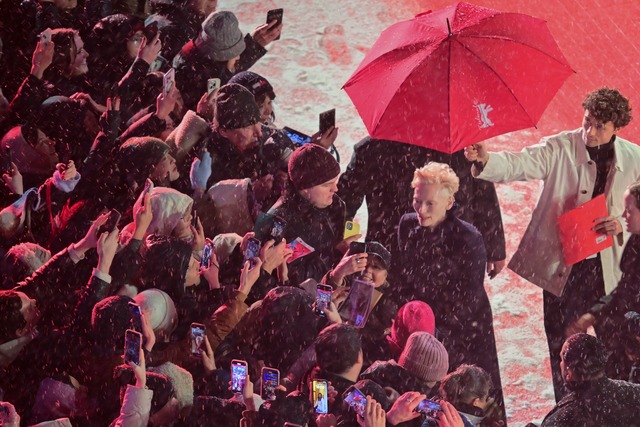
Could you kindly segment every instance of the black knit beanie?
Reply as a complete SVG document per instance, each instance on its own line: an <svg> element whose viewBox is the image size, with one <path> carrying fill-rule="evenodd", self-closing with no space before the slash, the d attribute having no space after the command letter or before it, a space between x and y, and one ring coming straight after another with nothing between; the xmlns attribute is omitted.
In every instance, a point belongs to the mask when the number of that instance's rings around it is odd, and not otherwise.
<svg viewBox="0 0 640 427"><path fill-rule="evenodd" d="M93 308L91 321L92 333L96 344L94 347L98 352L99 355L104 357L122 353L124 346L124 340L127 329L133 328L133 323L131 313L129 307L129 302L134 302L134 300L127 296L116 295L106 298L97 303Z"/></svg>
<svg viewBox="0 0 640 427"><path fill-rule="evenodd" d="M324 148L316 144L309 143L295 150L290 157L288 165L288 171L289 177L296 190L304 190L322 184L335 178L340 174L340 168L339 164L333 156Z"/></svg>
<svg viewBox="0 0 640 427"><path fill-rule="evenodd" d="M252 93L244 87L239 84L232 83L225 85L220 88L215 101L215 121L220 128L229 130L247 127L255 124L260 121L260 113L259 108Z"/></svg>
<svg viewBox="0 0 640 427"><path fill-rule="evenodd" d="M143 180L147 178L154 168L170 150L169 146L159 139L151 137L134 137L129 139L119 147L119 167L120 171L134 176L138 180Z"/></svg>

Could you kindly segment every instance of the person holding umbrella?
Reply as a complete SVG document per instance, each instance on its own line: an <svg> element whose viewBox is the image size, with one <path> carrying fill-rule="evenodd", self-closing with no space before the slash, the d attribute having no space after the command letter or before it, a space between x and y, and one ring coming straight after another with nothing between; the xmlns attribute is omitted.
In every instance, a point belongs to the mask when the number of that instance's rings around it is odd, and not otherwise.
<svg viewBox="0 0 640 427"><path fill-rule="evenodd" d="M587 95L582 104L584 115L581 128L543 138L539 144L527 147L518 153L488 151L484 142L465 148L466 158L473 161L472 172L476 178L494 182L542 180L544 187L527 229L508 267L518 275L544 289L544 316L556 401L566 394L560 368L560 353L567 327L596 303L599 299L613 290L621 278L620 261L629 233L622 227L620 217L624 211L623 194L626 188L640 177L640 147L616 135L631 119L631 108L627 99L614 89L600 88ZM601 194L605 195L609 215L596 220L593 228L598 234L615 236L613 246L571 266L565 265L557 223L559 216Z"/></svg>
<svg viewBox="0 0 640 427"><path fill-rule="evenodd" d="M481 233L473 225L458 218L454 206L455 197L461 182L449 165L431 162L425 166L415 171L412 184L414 213L407 213L400 220L398 228L398 251L394 261L394 283L398 283L398 293L403 302L417 300L426 302L433 310L437 327L436 335L447 350L449 357L449 368L453 370L463 364L473 364L482 368L490 374L494 388L495 408L499 414L495 416L506 424L506 420L494 331L492 310L484 285L485 267L488 258Z"/></svg>

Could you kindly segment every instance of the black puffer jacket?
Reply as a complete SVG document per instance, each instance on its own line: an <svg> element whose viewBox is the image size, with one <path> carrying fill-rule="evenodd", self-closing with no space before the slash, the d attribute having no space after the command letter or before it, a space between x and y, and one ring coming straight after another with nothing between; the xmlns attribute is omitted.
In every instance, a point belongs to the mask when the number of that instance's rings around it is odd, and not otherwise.
<svg viewBox="0 0 640 427"><path fill-rule="evenodd" d="M345 218L345 204L338 196L334 195L332 204L323 210L315 207L297 193L293 192L278 201L268 213L280 217L286 221L284 237L288 243L299 237L314 249L314 252L295 260L288 265L290 283L295 286L307 279L312 278L319 282L334 264L342 257L336 249L337 244L341 241Z"/></svg>

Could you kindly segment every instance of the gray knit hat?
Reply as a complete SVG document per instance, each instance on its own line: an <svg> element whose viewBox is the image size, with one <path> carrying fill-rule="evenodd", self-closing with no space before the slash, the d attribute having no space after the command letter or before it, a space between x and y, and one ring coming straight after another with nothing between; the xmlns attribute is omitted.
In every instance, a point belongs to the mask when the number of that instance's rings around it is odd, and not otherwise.
<svg viewBox="0 0 640 427"><path fill-rule="evenodd" d="M414 332L408 339L404 349L399 359L398 364L415 376L425 382L437 382L442 380L448 372L449 366L448 353L444 346L432 335L426 332Z"/></svg>
<svg viewBox="0 0 640 427"><path fill-rule="evenodd" d="M202 30L197 40L197 44L207 50L210 57L215 61L227 61L238 56L244 51L246 46L243 33L239 28L239 24L235 15L229 11L214 11L202 22Z"/></svg>

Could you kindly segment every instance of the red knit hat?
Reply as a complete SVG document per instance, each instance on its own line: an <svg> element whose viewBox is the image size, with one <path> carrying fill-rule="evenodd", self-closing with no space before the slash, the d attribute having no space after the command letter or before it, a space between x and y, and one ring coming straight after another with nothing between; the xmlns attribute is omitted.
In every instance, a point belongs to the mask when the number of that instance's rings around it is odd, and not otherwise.
<svg viewBox="0 0 640 427"><path fill-rule="evenodd" d="M430 306L422 301L415 300L407 303L400 308L392 324L390 336L386 336L392 351L396 359L402 352L408 338L413 332L427 332L433 336L435 333L435 319L434 314Z"/></svg>

